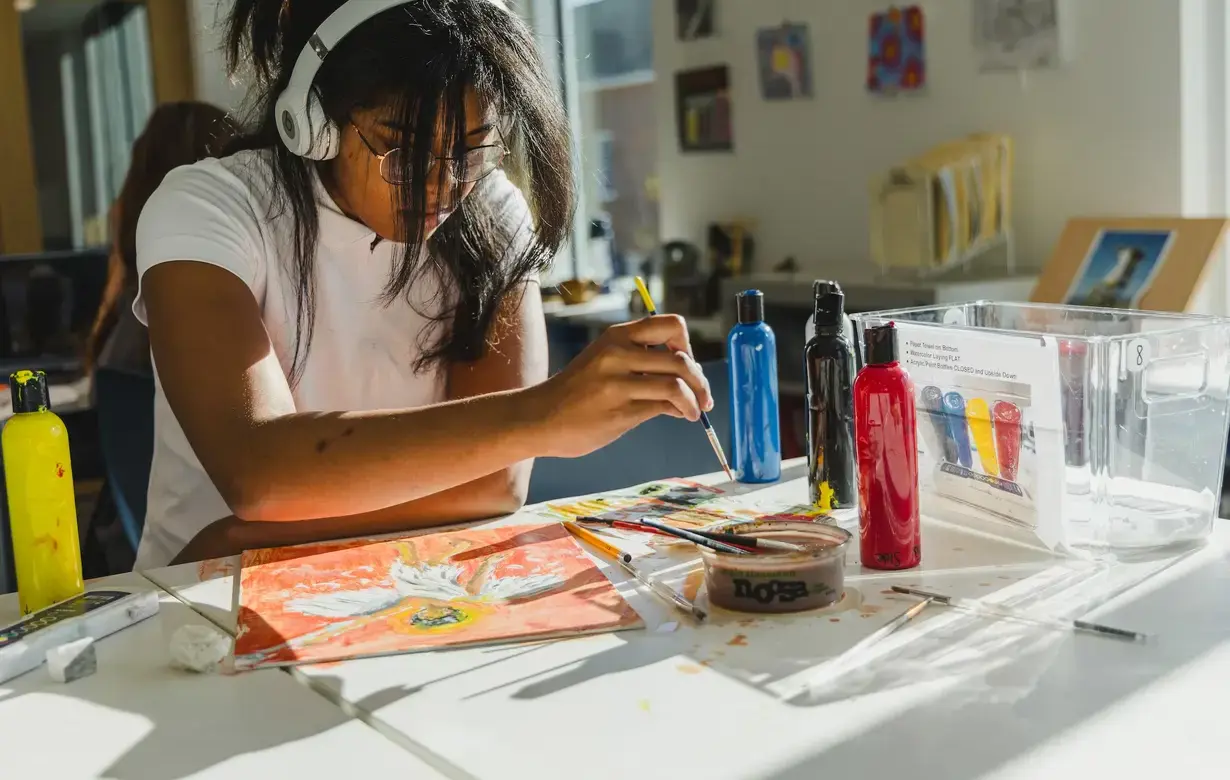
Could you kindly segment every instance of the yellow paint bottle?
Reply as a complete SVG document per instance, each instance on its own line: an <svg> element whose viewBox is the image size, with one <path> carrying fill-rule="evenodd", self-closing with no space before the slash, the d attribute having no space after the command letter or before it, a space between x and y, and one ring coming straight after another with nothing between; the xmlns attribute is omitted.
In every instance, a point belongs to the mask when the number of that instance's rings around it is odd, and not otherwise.
<svg viewBox="0 0 1230 780"><path fill-rule="evenodd" d="M28 614L82 593L84 589L68 435L62 420L50 410L47 380L45 373L22 370L10 376L14 415L5 423L1 437L11 533L21 611Z"/></svg>
<svg viewBox="0 0 1230 780"><path fill-rule="evenodd" d="M988 405L984 399L974 398L967 403L966 412L970 431L973 437L984 473L994 477L1000 477L999 466L994 442L992 422Z"/></svg>

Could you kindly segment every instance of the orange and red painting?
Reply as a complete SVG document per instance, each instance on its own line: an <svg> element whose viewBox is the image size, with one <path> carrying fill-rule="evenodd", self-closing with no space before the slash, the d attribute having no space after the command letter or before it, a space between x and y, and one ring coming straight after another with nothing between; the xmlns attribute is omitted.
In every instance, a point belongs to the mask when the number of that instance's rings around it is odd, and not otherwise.
<svg viewBox="0 0 1230 780"><path fill-rule="evenodd" d="M329 661L461 645L566 636L639 627L642 621L562 526L554 524L454 531L389 540L361 540L244 552L241 563L238 630L234 647L235 670Z"/></svg>

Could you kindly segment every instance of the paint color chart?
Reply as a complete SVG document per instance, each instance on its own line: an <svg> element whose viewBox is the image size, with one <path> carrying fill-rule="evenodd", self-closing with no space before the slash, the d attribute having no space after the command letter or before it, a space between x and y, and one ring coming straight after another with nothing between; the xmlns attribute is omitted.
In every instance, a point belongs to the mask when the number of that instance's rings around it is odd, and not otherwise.
<svg viewBox="0 0 1230 780"><path fill-rule="evenodd" d="M1062 540L1061 499L1064 488L1062 429L1059 401L1058 347L1054 339L982 333L966 329L929 326L896 321L901 345L901 360L914 382L918 414L920 489L923 511L943 519L969 506L1035 532L1043 543L1053 547Z"/></svg>

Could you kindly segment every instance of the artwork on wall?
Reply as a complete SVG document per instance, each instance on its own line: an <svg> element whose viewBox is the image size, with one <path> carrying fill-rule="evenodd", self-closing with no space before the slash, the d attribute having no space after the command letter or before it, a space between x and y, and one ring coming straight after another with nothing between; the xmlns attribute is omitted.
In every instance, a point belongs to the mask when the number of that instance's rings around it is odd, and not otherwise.
<svg viewBox="0 0 1230 780"><path fill-rule="evenodd" d="M867 89L873 93L892 94L904 91L914 91L923 87L926 81L924 16L920 6L911 6L903 8L891 8L887 11L871 14L869 26L869 55L867 77Z"/></svg>
<svg viewBox="0 0 1230 780"><path fill-rule="evenodd" d="M555 523L445 532L391 540L363 540L248 551L242 555L238 600L239 614L233 661L236 670L418 651L442 647L610 631L642 626L640 618L560 524Z"/></svg>
<svg viewBox="0 0 1230 780"><path fill-rule="evenodd" d="M717 0L675 0L675 4L677 23L677 37L681 40L693 40L710 37L714 34L714 10Z"/></svg>
<svg viewBox="0 0 1230 780"><path fill-rule="evenodd" d="M806 25L786 22L780 26L760 29L757 34L757 47L762 97L769 100L786 100L812 96L811 71L808 44L808 30Z"/></svg>
<svg viewBox="0 0 1230 780"><path fill-rule="evenodd" d="M1062 56L1060 33L1059 0L974 0L974 43L979 55L981 70L988 71L1054 67L1060 64Z"/></svg>
<svg viewBox="0 0 1230 780"><path fill-rule="evenodd" d="M731 120L731 105L729 85L729 67L722 65L676 73L676 99L678 132L682 151L729 151L734 147Z"/></svg>
<svg viewBox="0 0 1230 780"><path fill-rule="evenodd" d="M1227 219L1211 218L1077 218L1068 222L1049 261L1044 267L1030 300L1035 302L1175 312L1184 312L1197 292L1202 276L1217 250L1228 223Z"/></svg>

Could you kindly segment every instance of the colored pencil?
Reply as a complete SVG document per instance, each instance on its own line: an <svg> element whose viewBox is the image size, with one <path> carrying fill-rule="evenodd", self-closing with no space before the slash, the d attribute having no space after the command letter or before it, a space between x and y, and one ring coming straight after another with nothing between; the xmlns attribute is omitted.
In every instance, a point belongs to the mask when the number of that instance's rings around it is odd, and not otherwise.
<svg viewBox="0 0 1230 780"><path fill-rule="evenodd" d="M620 567L640 583L648 588L657 596L699 621L704 621L707 617L707 613L685 597L664 584L650 578L633 565L631 555L621 551L592 532L572 522L564 521L563 525L567 531L615 560Z"/></svg>
<svg viewBox="0 0 1230 780"><path fill-rule="evenodd" d="M1132 641L1147 641L1147 635L1139 632L1116 628L1096 623L1080 620L1056 619L1036 617L1014 608L985 603L975 600L944 595L907 587L893 586L892 590L899 593L912 595L933 600L937 603L965 610L975 614L1063 629L1069 629L1102 635Z"/></svg>
<svg viewBox="0 0 1230 780"><path fill-rule="evenodd" d="M649 519L642 519L642 524L689 541L717 552L740 555L750 554L754 552L752 548L738 546L709 539L694 532L677 528Z"/></svg>
<svg viewBox="0 0 1230 780"><path fill-rule="evenodd" d="M735 481L735 476L728 463L723 449L706 412L701 409L700 416L700 421L705 430L707 437L728 480ZM656 307L648 290L642 278L638 276L635 280L635 284L649 315L653 316L657 314Z"/></svg>

